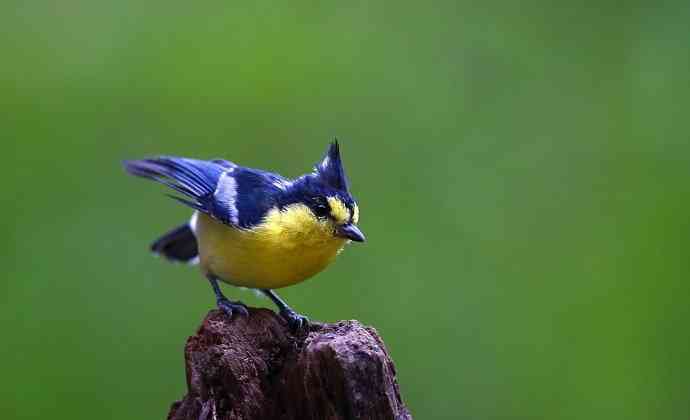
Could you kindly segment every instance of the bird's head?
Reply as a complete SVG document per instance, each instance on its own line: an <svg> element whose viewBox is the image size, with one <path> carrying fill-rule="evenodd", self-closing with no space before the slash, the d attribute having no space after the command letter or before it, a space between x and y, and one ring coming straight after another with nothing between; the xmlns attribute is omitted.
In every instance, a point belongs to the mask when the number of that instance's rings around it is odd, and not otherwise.
<svg viewBox="0 0 690 420"><path fill-rule="evenodd" d="M301 201L307 206L316 217L332 226L334 235L339 237L358 242L365 242L365 236L357 226L359 219L359 209L349 190L349 186L340 155L338 143L336 139L329 147L323 158L315 167L313 173L302 178L303 182L301 194Z"/></svg>

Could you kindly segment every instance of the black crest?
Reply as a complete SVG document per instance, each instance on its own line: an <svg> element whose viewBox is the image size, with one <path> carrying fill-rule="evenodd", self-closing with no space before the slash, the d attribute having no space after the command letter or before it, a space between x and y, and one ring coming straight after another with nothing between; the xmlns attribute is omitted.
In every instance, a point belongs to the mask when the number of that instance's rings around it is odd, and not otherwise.
<svg viewBox="0 0 690 420"><path fill-rule="evenodd" d="M315 168L317 178L326 185L334 189L345 192L349 192L349 185L341 159L338 142L336 138L330 145L325 155Z"/></svg>

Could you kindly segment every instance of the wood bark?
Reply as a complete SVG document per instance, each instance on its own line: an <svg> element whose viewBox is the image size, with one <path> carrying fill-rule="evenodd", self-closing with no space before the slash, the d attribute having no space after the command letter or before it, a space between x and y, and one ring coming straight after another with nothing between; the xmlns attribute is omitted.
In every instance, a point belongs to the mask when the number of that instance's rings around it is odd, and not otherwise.
<svg viewBox="0 0 690 420"><path fill-rule="evenodd" d="M182 400L173 403L168 416L169 420L290 419L308 420L341 419L412 419L401 398L395 368L381 339L375 329L361 325L358 321L342 321L332 324L311 323L308 329L296 334L291 333L282 319L270 310L250 308L250 317L235 317L231 320L220 311L214 310L209 313L195 335L188 339L185 349L187 393Z"/></svg>

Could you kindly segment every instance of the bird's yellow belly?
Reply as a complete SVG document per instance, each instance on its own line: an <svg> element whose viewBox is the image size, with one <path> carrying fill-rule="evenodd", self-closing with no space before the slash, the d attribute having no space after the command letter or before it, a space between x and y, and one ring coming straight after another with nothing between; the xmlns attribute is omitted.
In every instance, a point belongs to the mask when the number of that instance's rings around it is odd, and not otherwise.
<svg viewBox="0 0 690 420"><path fill-rule="evenodd" d="M332 262L347 241L334 236L326 226L316 225L307 219L303 220L273 209L262 224L250 230L237 229L223 224L202 213L198 214L195 229L199 247L200 267L207 274L213 275L230 284L243 287L275 289L292 285L303 281L321 271Z"/></svg>

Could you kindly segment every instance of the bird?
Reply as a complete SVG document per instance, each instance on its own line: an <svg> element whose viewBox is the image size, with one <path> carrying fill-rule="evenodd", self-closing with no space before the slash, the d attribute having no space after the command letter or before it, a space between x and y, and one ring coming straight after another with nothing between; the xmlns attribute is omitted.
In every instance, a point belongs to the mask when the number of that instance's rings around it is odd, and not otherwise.
<svg viewBox="0 0 690 420"><path fill-rule="evenodd" d="M333 139L326 152L310 173L290 179L269 171L242 166L223 159L204 160L169 156L159 156L137 160L125 160L122 165L129 174L164 184L176 193L166 195L192 209L191 219L153 241L150 247L152 252L174 262L182 262L198 266L214 292L217 307L230 317L249 314L245 303L228 299L222 292L219 282L246 288L255 289L269 298L292 330L299 330L309 325L309 319L291 308L274 290L302 282L324 270L350 242L365 242L365 236L359 227L359 207L351 192L341 157L338 139Z"/></svg>

